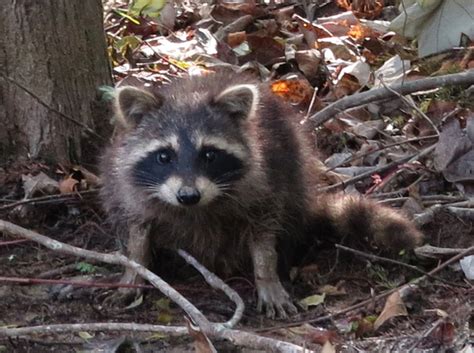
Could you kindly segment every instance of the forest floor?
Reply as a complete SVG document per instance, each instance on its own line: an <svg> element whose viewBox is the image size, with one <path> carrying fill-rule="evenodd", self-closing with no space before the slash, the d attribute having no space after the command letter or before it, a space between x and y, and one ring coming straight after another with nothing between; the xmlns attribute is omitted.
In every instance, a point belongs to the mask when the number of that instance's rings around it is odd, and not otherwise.
<svg viewBox="0 0 474 353"><path fill-rule="evenodd" d="M449 86L409 96L408 101L395 97L339 113L315 125L315 138L325 164L339 175L346 175L345 192L355 192L402 209L411 216L418 215L417 222L425 235L425 243L449 253L427 255L423 251L396 254L392 263L375 249L359 248L362 254L335 248L333 244L322 243L303 266L291 269L287 287L296 300L305 299L309 307L286 320L271 320L256 311L256 292L251 273L239 273L223 280L243 298L246 308L238 328L300 345L318 352L472 352L474 288L457 260L445 267L446 261L474 245L474 224L472 201L474 176L468 174L474 144L458 142L473 136L459 133L474 128L472 91L462 86ZM140 26L125 15L126 8L116 1L105 10L105 23L114 77L118 85L146 83L161 84L187 73L207 72L226 63L256 73L270 84L273 91L310 116L338 99L383 86L384 82L414 81L430 76L466 71L474 67L473 47L446 51L421 60L409 40L356 17L330 1L316 9L317 17L336 16L313 25L306 21L311 11L299 4L261 6L249 0L240 2L218 2L215 7L198 6L165 12L160 21L140 18ZM128 322L162 325L184 325L183 311L154 288L147 289L144 297L126 308L109 308L102 300L113 291L123 268L58 253L31 241L5 234L0 234L0 328L61 324L104 322ZM94 166L60 166L30 160L11 162L0 167L0 219L10 221L49 237L80 248L104 252L117 251L121 246L107 223L97 197L97 179ZM79 332L51 335L39 334L6 339L0 336L0 352L169 352L206 351L195 347L189 335L178 338L162 334L83 330ZM232 316L235 307L224 294L210 287L192 270L173 254L164 254L156 271L200 310L212 322L224 322ZM398 11L392 6L366 10L366 17L391 20ZM255 352L221 341L213 342L219 352ZM162 29L175 26L174 33ZM90 286L101 282L105 288Z"/></svg>

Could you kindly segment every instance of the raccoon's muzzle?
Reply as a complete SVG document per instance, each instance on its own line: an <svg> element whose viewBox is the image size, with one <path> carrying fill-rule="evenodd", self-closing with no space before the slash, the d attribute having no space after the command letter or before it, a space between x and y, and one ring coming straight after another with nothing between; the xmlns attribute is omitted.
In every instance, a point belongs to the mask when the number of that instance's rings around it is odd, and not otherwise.
<svg viewBox="0 0 474 353"><path fill-rule="evenodd" d="M201 195L199 191L195 188L187 186L182 186L184 187L180 188L176 196L179 203L186 206L196 205L200 201L201 197Z"/></svg>

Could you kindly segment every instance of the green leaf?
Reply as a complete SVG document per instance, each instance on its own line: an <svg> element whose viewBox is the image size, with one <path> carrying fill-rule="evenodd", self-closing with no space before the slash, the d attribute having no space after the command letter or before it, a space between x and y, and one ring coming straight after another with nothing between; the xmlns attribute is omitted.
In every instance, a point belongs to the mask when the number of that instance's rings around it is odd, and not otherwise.
<svg viewBox="0 0 474 353"><path fill-rule="evenodd" d="M84 262L80 262L76 264L76 269L82 273L94 273L96 272L96 268L94 265Z"/></svg>
<svg viewBox="0 0 474 353"><path fill-rule="evenodd" d="M326 295L325 293L321 294L322 295L317 294L310 296L307 297L299 301L299 303L302 307L306 309L311 306L316 306L321 304L324 302Z"/></svg>
<svg viewBox="0 0 474 353"><path fill-rule="evenodd" d="M114 12L123 17L127 19L133 23L137 25L141 24L140 23L140 21L127 14L123 12L118 9L115 9Z"/></svg>
<svg viewBox="0 0 474 353"><path fill-rule="evenodd" d="M131 35L133 36L125 36L118 40L115 44L116 49L121 53L125 53L129 47L132 51L139 47L141 43L141 40L135 36Z"/></svg>
<svg viewBox="0 0 474 353"><path fill-rule="evenodd" d="M166 0L134 0L131 4L129 8L129 13L135 16L147 16L151 18L158 18L162 9L166 5Z"/></svg>
<svg viewBox="0 0 474 353"><path fill-rule="evenodd" d="M89 333L85 331L81 331L77 333L79 334L78 335L83 339L87 341L93 338L94 336Z"/></svg>

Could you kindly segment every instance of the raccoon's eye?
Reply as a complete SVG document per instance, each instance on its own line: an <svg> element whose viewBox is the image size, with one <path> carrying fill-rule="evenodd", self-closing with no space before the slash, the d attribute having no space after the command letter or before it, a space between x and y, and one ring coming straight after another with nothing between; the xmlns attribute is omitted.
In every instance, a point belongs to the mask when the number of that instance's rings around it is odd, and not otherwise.
<svg viewBox="0 0 474 353"><path fill-rule="evenodd" d="M158 152L156 158L158 163L163 164L167 164L171 162L171 152L168 150L162 150Z"/></svg>
<svg viewBox="0 0 474 353"><path fill-rule="evenodd" d="M207 162L213 162L216 158L218 154L218 152L214 150L209 150L204 153L204 157Z"/></svg>

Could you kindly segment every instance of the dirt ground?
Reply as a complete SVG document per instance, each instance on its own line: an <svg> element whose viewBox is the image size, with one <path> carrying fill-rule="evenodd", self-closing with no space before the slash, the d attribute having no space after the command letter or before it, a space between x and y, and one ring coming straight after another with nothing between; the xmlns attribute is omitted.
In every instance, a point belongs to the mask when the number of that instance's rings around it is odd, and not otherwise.
<svg viewBox="0 0 474 353"><path fill-rule="evenodd" d="M340 310L420 276L417 272L398 265L377 262L345 253L337 253L333 246L320 249L310 264L291 271L292 283L288 283L293 296L298 299L322 292L327 293L323 303L286 320L271 321L255 311L255 290L250 273L224 279L243 297L247 308L238 328L258 331L262 334L297 343L319 351L321 338L317 338L316 329L330 336L332 344L341 352L370 351L401 351L418 340L417 349L421 351L456 351L468 341L474 290L457 266L451 266L437 274L438 280L423 281L403 300L409 314L389 319L377 332L372 329L373 320L382 310L384 299L311 326L303 323ZM87 264L83 260L56 253L30 241L16 241L7 235L0 235L0 271L2 279L0 286L0 327L29 326L65 323L128 322L155 324L183 324L183 312L165 299L157 290L148 290L142 303L132 308L110 308L103 305L103 297L115 289L70 287L66 284L23 284L25 279L45 279L114 282L114 274L120 273L121 268L97 263ZM1 217L50 237L81 248L107 252L118 249L118 243L109 229L94 195L82 199L45 201L25 207L3 210ZM38 335L34 338L0 339L0 352L88 352L107 346L108 352L165 352L194 351L191 339L176 339L150 334L94 333L80 334ZM233 306L223 294L210 288L198 275L178 276L170 275L170 268L175 266L172 257L165 259L158 272L193 303L212 321L225 321L233 314ZM427 236L427 242L434 246L462 248L472 245L474 226L448 214L441 214L423 230ZM18 193L18 176L26 172L20 168L7 178L1 191L4 198L9 198ZM403 258L426 272L434 268L441 262L418 259L411 255ZM219 351L242 351L223 342L214 342ZM41 170L41 165L29 165L28 172ZM446 312L449 316L439 325L440 312ZM294 322L293 328L285 327Z"/></svg>

